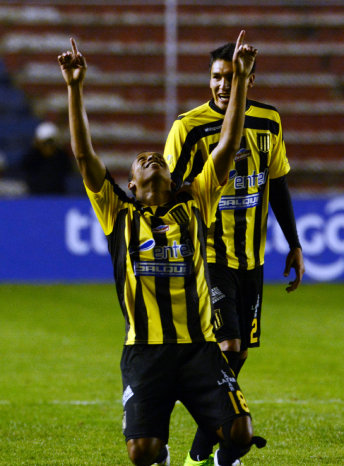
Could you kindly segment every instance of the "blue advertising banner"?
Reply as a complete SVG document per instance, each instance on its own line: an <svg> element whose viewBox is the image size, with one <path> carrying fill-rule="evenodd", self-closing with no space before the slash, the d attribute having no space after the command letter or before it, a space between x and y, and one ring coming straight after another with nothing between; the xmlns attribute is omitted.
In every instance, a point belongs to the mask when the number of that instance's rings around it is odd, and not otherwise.
<svg viewBox="0 0 344 466"><path fill-rule="evenodd" d="M294 209L298 232L303 251L306 272L304 277L304 281L344 281L344 196L333 196L324 198L305 198L293 200ZM265 271L266 281L275 281L282 277L285 259L289 249L278 224L273 215L269 215L265 262Z"/></svg>
<svg viewBox="0 0 344 466"><path fill-rule="evenodd" d="M53 198L32 198L0 201L0 217L1 221L0 236L0 282L61 282L113 281L111 260L107 250L107 242L87 198ZM304 254L306 268L305 281L344 281L344 196L334 196L327 198L301 198L293 201L298 230ZM283 275L284 263L288 250L288 246L276 221L271 213L269 218L266 249L265 282L288 281Z"/></svg>

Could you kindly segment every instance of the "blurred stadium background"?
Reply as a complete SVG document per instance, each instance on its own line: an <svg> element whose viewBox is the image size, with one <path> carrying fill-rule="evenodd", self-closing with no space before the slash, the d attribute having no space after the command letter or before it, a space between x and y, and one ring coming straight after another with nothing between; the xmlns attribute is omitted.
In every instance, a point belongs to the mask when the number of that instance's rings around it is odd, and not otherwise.
<svg viewBox="0 0 344 466"><path fill-rule="evenodd" d="M226 42L235 40L240 29L247 29L247 39L259 49L255 86L250 92L250 97L276 106L281 114L288 156L293 169L288 181L293 193L298 226L305 254L307 270L306 279L327 281L344 280L344 6L343 0L230 0L179 0L43 1L1 1L0 7L0 211L5 227L0 235L3 265L0 277L1 281L58 280L111 279L110 263L103 274L106 246L94 223L77 174L70 179L68 196L60 200L30 198L17 168L39 122L48 120L60 127L63 144L69 145L66 89L57 64L56 56L70 47L68 38L74 36L89 65L85 94L95 148L119 181L124 185L132 158L140 150L149 149L161 152L169 128L176 115L209 99L208 76L209 51ZM286 247L272 217L269 227L267 250L267 279L282 275L281 269ZM44 259L52 249L58 252L55 258L63 258L58 271ZM97 271L92 276L84 273L90 263ZM7 239L12 237L13 251ZM278 264L269 273L270 264ZM28 254L28 243L34 252Z"/></svg>

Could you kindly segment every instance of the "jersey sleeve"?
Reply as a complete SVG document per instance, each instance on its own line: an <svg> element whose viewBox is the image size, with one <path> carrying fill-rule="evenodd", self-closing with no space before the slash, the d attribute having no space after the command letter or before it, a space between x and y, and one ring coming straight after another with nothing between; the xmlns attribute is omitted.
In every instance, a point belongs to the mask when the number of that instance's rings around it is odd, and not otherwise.
<svg viewBox="0 0 344 466"><path fill-rule="evenodd" d="M288 159L286 154L286 150L285 143L283 138L283 134L280 116L276 110L276 121L279 127L279 131L275 138L274 138L270 164L269 169L269 177L272 179L280 177L286 175L290 171L290 167Z"/></svg>
<svg viewBox="0 0 344 466"><path fill-rule="evenodd" d="M202 172L196 177L191 185L192 195L197 200L203 220L208 228L214 219L220 198L226 184L220 185L216 174L214 165L213 158L210 156L204 165Z"/></svg>
<svg viewBox="0 0 344 466"><path fill-rule="evenodd" d="M191 147L188 147L187 141L188 131L184 123L183 119L177 119L173 124L167 138L164 150L164 157L169 167L173 180L176 184L177 189L182 185L183 181L187 178L190 173L192 168Z"/></svg>
<svg viewBox="0 0 344 466"><path fill-rule="evenodd" d="M123 200L115 192L115 186L112 179L107 175L102 186L100 191L96 193L92 192L85 184L86 191L94 211L103 230L105 235L108 235L112 232L117 214L124 204Z"/></svg>

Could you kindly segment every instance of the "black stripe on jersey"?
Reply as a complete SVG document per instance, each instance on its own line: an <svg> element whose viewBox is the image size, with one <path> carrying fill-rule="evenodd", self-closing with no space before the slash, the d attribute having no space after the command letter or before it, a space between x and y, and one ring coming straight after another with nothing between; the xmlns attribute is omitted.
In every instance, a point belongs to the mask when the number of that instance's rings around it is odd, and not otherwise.
<svg viewBox="0 0 344 466"><path fill-rule="evenodd" d="M220 132L222 127L223 119L220 119L213 122L202 125L197 126L191 130L188 134L182 147L180 155L177 162L174 170L171 175L173 180L176 184L177 190L182 184L187 165L190 159L193 146L201 139L211 134L215 134Z"/></svg>
<svg viewBox="0 0 344 466"><path fill-rule="evenodd" d="M197 282L196 277L194 272L193 261L193 256L189 256L184 258L184 262L188 262L192 264L193 273L189 275L184 278L184 284L185 294L187 313L187 323L188 331L193 342L194 341L200 341L204 339L203 334L201 327L201 323L199 313L199 299L197 291ZM180 225L181 241L180 239L181 244L192 244L192 240L189 232L188 225L184 223L185 224ZM198 229L200 226L198 224Z"/></svg>
<svg viewBox="0 0 344 466"><path fill-rule="evenodd" d="M177 335L173 320L173 318L170 289L170 281L169 277L155 277L155 293L158 306L160 311L160 315L163 334L163 342L176 341ZM161 247L168 245L167 238L165 233L154 233L154 229L165 224L158 216L151 216L151 227L156 246ZM155 259L155 262L166 262L166 259Z"/></svg>
<svg viewBox="0 0 344 466"><path fill-rule="evenodd" d="M185 183L191 183L194 179L202 170L205 162L204 162L201 150L198 150L195 155L194 158L192 168L190 173L186 179L185 178Z"/></svg>
<svg viewBox="0 0 344 466"><path fill-rule="evenodd" d="M223 233L222 214L218 207L216 213L216 218L214 228L214 246L216 258L216 263L220 263L225 261L226 255L226 246L222 238L223 238Z"/></svg>
<svg viewBox="0 0 344 466"><path fill-rule="evenodd" d="M118 214L112 233L107 236L109 252L110 252L112 261L116 286L118 298L125 320L126 333L125 342L127 341L127 336L129 329L129 319L124 297L124 287L126 275L126 266L125 268L127 251L125 236L126 218L128 214L128 209L123 209Z"/></svg>
<svg viewBox="0 0 344 466"><path fill-rule="evenodd" d="M259 252L261 241L261 227L262 221L263 201L264 191L266 188L266 184L262 184L264 185L259 186L258 191L260 195L261 202L256 207L255 216L254 233L253 244L255 263L255 267L258 267L260 264L260 250ZM260 166L259 171L260 173L264 172L267 167L267 158L268 152L260 152Z"/></svg>
<svg viewBox="0 0 344 466"><path fill-rule="evenodd" d="M247 110L250 106L259 107L257 108L262 108L275 111L277 112L277 108L271 105L256 101L247 99L247 103L246 108Z"/></svg>
<svg viewBox="0 0 344 466"><path fill-rule="evenodd" d="M133 204L139 211L143 211L148 209L152 210L149 208L144 208L141 203L142 202L138 201L135 197L129 197L116 183L112 177L107 168L105 178L106 179L112 184L114 192L119 198L121 201Z"/></svg>
<svg viewBox="0 0 344 466"><path fill-rule="evenodd" d="M247 270L247 257L245 249L246 249L246 234L247 226L246 217L247 209L234 209L234 245L235 255L237 256L239 264L239 269ZM236 168L238 176L242 176L244 177L248 176L248 159L242 159L236 162ZM248 194L248 185L244 188L236 190L236 195L240 196L244 196Z"/></svg>
<svg viewBox="0 0 344 466"><path fill-rule="evenodd" d="M141 277L136 277L135 306L134 305L135 319L135 340L141 343L148 343L148 316L146 307L143 296L141 280ZM132 264L132 268L134 269L134 262L140 260L139 246L140 230L140 214L136 209L133 213L133 219L131 227L131 237L129 246L130 256Z"/></svg>
<svg viewBox="0 0 344 466"><path fill-rule="evenodd" d="M133 198L129 198L127 194L116 184L108 169L106 169L106 173L105 178L106 179L112 184L114 192L118 196L121 201L126 202L135 203L135 199Z"/></svg>
<svg viewBox="0 0 344 466"><path fill-rule="evenodd" d="M246 115L245 117L244 128L252 129L257 130L265 130L270 131L272 134L279 135L280 125L276 122L267 118L255 117Z"/></svg>

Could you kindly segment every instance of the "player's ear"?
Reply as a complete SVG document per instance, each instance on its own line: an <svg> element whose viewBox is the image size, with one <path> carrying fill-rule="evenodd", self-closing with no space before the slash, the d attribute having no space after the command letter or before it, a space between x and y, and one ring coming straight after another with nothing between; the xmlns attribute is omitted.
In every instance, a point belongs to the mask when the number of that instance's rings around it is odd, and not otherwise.
<svg viewBox="0 0 344 466"><path fill-rule="evenodd" d="M248 87L251 88L253 87L255 79L255 75L253 72L249 77Z"/></svg>

